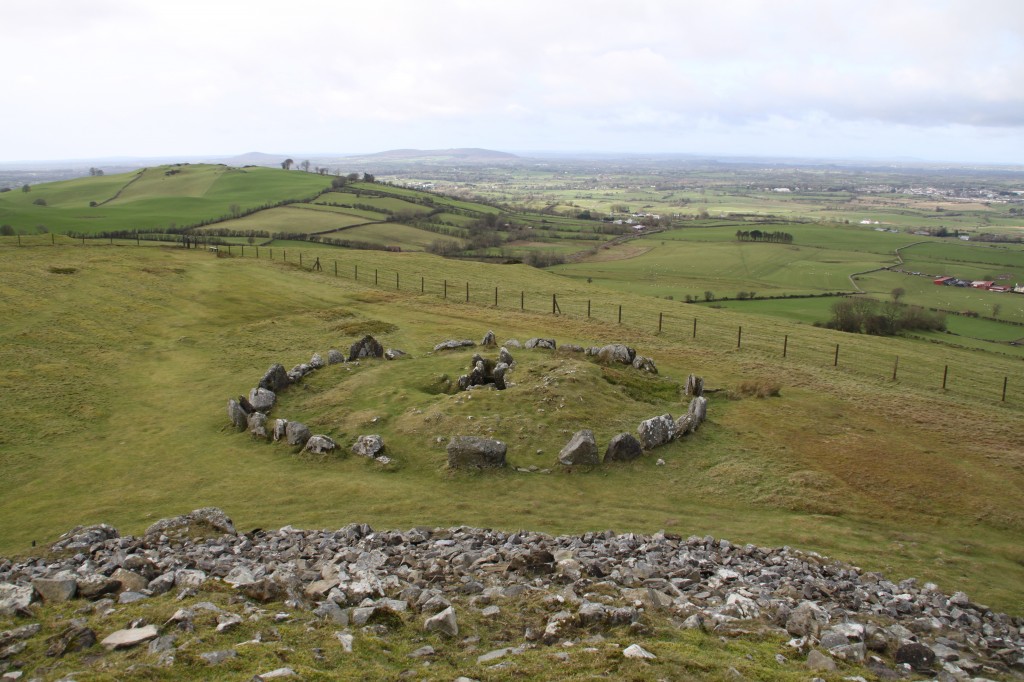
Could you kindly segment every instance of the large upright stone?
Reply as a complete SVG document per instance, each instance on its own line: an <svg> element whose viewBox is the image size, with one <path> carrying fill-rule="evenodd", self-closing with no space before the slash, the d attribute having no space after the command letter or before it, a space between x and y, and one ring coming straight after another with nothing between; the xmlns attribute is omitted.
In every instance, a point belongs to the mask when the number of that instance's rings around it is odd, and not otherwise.
<svg viewBox="0 0 1024 682"><path fill-rule="evenodd" d="M266 429L267 419L267 415L257 410L248 416L248 431L254 436L265 439L268 439L268 433Z"/></svg>
<svg viewBox="0 0 1024 682"><path fill-rule="evenodd" d="M628 365L632 363L636 356L635 350L622 344L609 344L600 348L597 354L597 358L602 362L608 364L624 364Z"/></svg>
<svg viewBox="0 0 1024 682"><path fill-rule="evenodd" d="M384 348L372 335L365 335L362 339L351 346L349 352L348 361L353 361L365 358L383 358Z"/></svg>
<svg viewBox="0 0 1024 682"><path fill-rule="evenodd" d="M688 414L692 416L693 420L693 425L692 430L696 431L706 419L707 407L707 398L701 396L693 397L688 409Z"/></svg>
<svg viewBox="0 0 1024 682"><path fill-rule="evenodd" d="M320 369L324 367L326 363L320 353L314 353L311 358L308 364L314 369Z"/></svg>
<svg viewBox="0 0 1024 682"><path fill-rule="evenodd" d="M459 631L455 611L450 605L449 607L435 615L427 619L424 624L424 629L429 632L437 632L452 637L457 636Z"/></svg>
<svg viewBox="0 0 1024 682"><path fill-rule="evenodd" d="M240 431L247 429L248 415L237 400L229 399L227 405L227 411L229 418L235 427Z"/></svg>
<svg viewBox="0 0 1024 682"><path fill-rule="evenodd" d="M499 351L498 362L506 364L510 366L514 363L513 357L506 347L502 346Z"/></svg>
<svg viewBox="0 0 1024 682"><path fill-rule="evenodd" d="M489 330L482 339L480 343L481 346L487 347L496 346L496 339L495 335L493 331Z"/></svg>
<svg viewBox="0 0 1024 682"><path fill-rule="evenodd" d="M605 452L604 459L605 463L617 461L627 461L639 458L643 453L643 449L639 441L631 433L620 433L611 440Z"/></svg>
<svg viewBox="0 0 1024 682"><path fill-rule="evenodd" d="M276 394L271 390L261 387L256 387L251 390L249 394L248 400L254 411L269 413L276 401Z"/></svg>
<svg viewBox="0 0 1024 682"><path fill-rule="evenodd" d="M257 386L277 393L284 389L291 383L284 366L278 363L271 365Z"/></svg>
<svg viewBox="0 0 1024 682"><path fill-rule="evenodd" d="M285 430L286 439L289 446L300 446L304 447L312 435L310 429L302 423L292 421L287 423Z"/></svg>
<svg viewBox="0 0 1024 682"><path fill-rule="evenodd" d="M600 463L597 447L593 431L588 429L584 429L575 433L570 440L561 450L558 457L559 463L567 466L580 465L595 465Z"/></svg>
<svg viewBox="0 0 1024 682"><path fill-rule="evenodd" d="M674 435L675 427L675 423L670 414L665 414L641 422L637 429L638 439L645 450L649 450L665 444L671 441Z"/></svg>
<svg viewBox="0 0 1024 682"><path fill-rule="evenodd" d="M473 436L456 436L451 438L447 448L448 462L449 468L489 468L504 467L507 448L506 444L500 441Z"/></svg>
<svg viewBox="0 0 1024 682"><path fill-rule="evenodd" d="M702 377L691 374L686 378L685 391L686 395L695 397L703 395L704 387L704 381Z"/></svg>

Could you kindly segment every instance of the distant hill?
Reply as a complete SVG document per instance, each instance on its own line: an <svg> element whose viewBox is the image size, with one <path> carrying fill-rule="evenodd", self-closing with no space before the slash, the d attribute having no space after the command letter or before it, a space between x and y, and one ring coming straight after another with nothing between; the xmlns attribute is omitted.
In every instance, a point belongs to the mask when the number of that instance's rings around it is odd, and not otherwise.
<svg viewBox="0 0 1024 682"><path fill-rule="evenodd" d="M475 163L511 161L519 159L517 155L500 151L478 148L454 148L437 150L399 149L364 155L357 158L372 160L401 161L435 162L458 160L458 161Z"/></svg>

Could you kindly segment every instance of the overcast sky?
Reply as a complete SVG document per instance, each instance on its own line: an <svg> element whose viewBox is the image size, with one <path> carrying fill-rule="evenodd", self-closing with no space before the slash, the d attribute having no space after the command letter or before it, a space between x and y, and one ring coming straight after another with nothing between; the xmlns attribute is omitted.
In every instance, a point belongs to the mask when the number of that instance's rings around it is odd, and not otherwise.
<svg viewBox="0 0 1024 682"><path fill-rule="evenodd" d="M280 0L37 0L6 4L1 14L0 161L128 156L225 156L254 151L302 156L320 153L364 153L396 148L483 147L515 152L527 150L649 152L1024 163L1024 0L556 0L500 2L477 0Z"/></svg>

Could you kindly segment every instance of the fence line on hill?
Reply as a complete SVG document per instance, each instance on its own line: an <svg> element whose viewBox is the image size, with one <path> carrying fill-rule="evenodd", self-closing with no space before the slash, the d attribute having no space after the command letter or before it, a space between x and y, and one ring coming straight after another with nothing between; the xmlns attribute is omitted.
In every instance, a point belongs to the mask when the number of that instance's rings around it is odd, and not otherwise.
<svg viewBox="0 0 1024 682"><path fill-rule="evenodd" d="M567 316L647 331L687 344L733 350L754 359L755 355L772 362L793 361L831 368L865 378L942 394L953 394L995 404L1019 406L1024 402L1020 369L964 368L951 361L929 367L914 366L905 360L901 363L898 353L881 354L878 350L808 339L792 333L779 335L705 316L666 309L688 304L653 298L644 303L595 305L592 299L573 291L550 292L502 287L500 280L483 283L465 280L428 277L410 267L383 268L361 265L355 251L345 251L345 257L322 261L320 254L311 258L300 250L250 245L219 245L206 247L218 257L250 257L295 263L304 270L350 280L362 285L404 292L413 295L431 295L452 303L474 304L505 310ZM201 249L199 240L182 239L170 243ZM139 245L139 240L102 239L108 246L118 242ZM885 343L884 337L871 337L880 344Z"/></svg>

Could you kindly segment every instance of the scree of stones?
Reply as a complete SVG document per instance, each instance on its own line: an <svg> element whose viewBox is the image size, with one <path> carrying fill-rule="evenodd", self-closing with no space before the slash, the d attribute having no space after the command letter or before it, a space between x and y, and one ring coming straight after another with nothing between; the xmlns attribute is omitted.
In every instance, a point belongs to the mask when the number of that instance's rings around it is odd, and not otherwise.
<svg viewBox="0 0 1024 682"><path fill-rule="evenodd" d="M278 394L311 373L329 365L379 358L390 360L410 357L404 351L384 348L374 337L368 335L351 345L347 357L335 349L328 350L326 363L320 353L314 353L309 362L300 364L287 371L281 363L272 365L248 395L228 400L228 417L239 431L247 431L255 437L280 441L314 454L328 454L339 447L328 435L314 433L304 424L283 418L269 419ZM576 431L559 453L556 462L563 467L585 467L637 459L646 453L696 432L707 417L708 401L704 394L704 378L690 374L685 385L685 393L691 399L686 413L675 419L668 413L642 420L634 435L625 431L611 438L602 455L592 430L585 428ZM473 354L467 373L458 377L457 388L461 391L487 386L503 392L510 385L505 376L516 366L510 348L577 353L604 364L630 366L639 371L658 374L654 359L637 354L634 348L618 343L586 347L574 344L558 345L555 339L534 337L521 344L517 339L509 339L500 347L495 359ZM507 445L500 440L458 435L451 438L447 446L449 468L498 468L506 466ZM359 435L350 451L386 465L392 461L380 434ZM433 346L434 353L474 347L477 343L468 339L449 339ZM479 344L483 348L497 348L495 333L489 329Z"/></svg>

